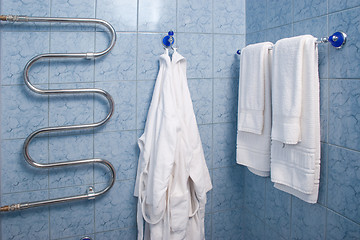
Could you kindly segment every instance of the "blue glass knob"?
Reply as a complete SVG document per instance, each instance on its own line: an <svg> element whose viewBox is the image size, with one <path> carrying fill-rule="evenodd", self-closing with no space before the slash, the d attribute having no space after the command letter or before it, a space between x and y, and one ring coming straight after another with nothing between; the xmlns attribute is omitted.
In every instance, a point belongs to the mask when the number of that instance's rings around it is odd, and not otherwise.
<svg viewBox="0 0 360 240"><path fill-rule="evenodd" d="M341 32L335 32L334 34L330 36L328 40L332 45L333 46L336 48L340 48L346 43L346 39L347 35L345 33Z"/></svg>
<svg viewBox="0 0 360 240"><path fill-rule="evenodd" d="M173 36L174 34L174 32L173 31L169 31L168 34L169 36Z"/></svg>

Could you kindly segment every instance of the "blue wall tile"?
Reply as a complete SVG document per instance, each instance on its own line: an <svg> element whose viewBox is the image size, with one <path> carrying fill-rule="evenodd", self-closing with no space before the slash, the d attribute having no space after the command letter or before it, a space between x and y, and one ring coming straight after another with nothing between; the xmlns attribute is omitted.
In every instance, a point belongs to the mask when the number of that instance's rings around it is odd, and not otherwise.
<svg viewBox="0 0 360 240"><path fill-rule="evenodd" d="M110 53L102 57L95 60L95 81L108 81L131 80L136 80L136 35L134 34L117 33L117 40L116 44ZM101 32L96 34L96 51L103 51L109 44L110 40L108 34Z"/></svg>
<svg viewBox="0 0 360 240"><path fill-rule="evenodd" d="M266 5L266 1L260 0L251 0L251 2L248 0L246 6L246 32L247 36L250 33L260 31L266 29L267 25L267 21L266 14L267 10Z"/></svg>
<svg viewBox="0 0 360 240"><path fill-rule="evenodd" d="M266 190L265 211L265 223L270 227L276 230L282 236L289 239L290 233L290 227L291 205L291 196L288 194L274 188L273 184L270 180L270 178L266 178L265 183Z"/></svg>
<svg viewBox="0 0 360 240"><path fill-rule="evenodd" d="M245 25L241 23L245 17L245 0L235 0L237 1L229 0L225 0L221 1L214 1L214 11L213 15L214 19L213 18L214 24L214 32L219 33L241 34L245 34Z"/></svg>
<svg viewBox="0 0 360 240"><path fill-rule="evenodd" d="M320 120L321 132L320 130L321 136L321 141L324 142L328 142L328 130L327 125L328 127L327 121L328 123L329 107L329 81L327 80L320 80Z"/></svg>
<svg viewBox="0 0 360 240"><path fill-rule="evenodd" d="M213 125L213 166L214 168L230 166L236 165L236 127L235 123L222 123Z"/></svg>
<svg viewBox="0 0 360 240"><path fill-rule="evenodd" d="M187 78L208 78L212 77L212 36L208 34L178 34L178 44L181 48L179 50L182 55L186 56L187 64Z"/></svg>
<svg viewBox="0 0 360 240"><path fill-rule="evenodd" d="M267 225L265 223L265 239L269 239L284 240L288 239L289 238L285 238L282 236L276 231L271 228Z"/></svg>
<svg viewBox="0 0 360 240"><path fill-rule="evenodd" d="M36 55L49 52L49 33L43 32L1 32L1 55L0 57L2 66L0 70L1 76L1 85L18 84L24 84L23 72L26 62ZM29 76L30 81L34 84L47 83L48 81L48 62L39 62L32 67Z"/></svg>
<svg viewBox="0 0 360 240"><path fill-rule="evenodd" d="M51 3L51 16L54 17L67 17L88 18L94 18L95 16L95 0L70 0L66 1L56 0L52 0Z"/></svg>
<svg viewBox="0 0 360 240"><path fill-rule="evenodd" d="M155 80L159 69L159 56L164 53L162 42L163 34L138 34L138 51L137 56L138 60L137 61L138 65L137 70L137 78L140 80L144 80L148 79ZM175 42L175 46L180 43Z"/></svg>
<svg viewBox="0 0 360 240"><path fill-rule="evenodd" d="M136 209L137 199L133 196L134 182L133 180L129 180L125 181L117 181L113 187L118 191L111 191L102 197L97 199L95 202L95 232L101 232L111 230L115 230L121 228L127 228L136 226ZM95 188L100 188L103 186L96 185Z"/></svg>
<svg viewBox="0 0 360 240"><path fill-rule="evenodd" d="M197 32L201 33L206 32L212 32L212 1L202 0L185 0L183 1L178 1L178 11L177 13L178 31L183 32Z"/></svg>
<svg viewBox="0 0 360 240"><path fill-rule="evenodd" d="M114 112L110 120L103 126L98 129L104 131L128 130L132 130L136 129L136 82L132 81L121 81L119 82L106 82L96 83L94 87L102 89L108 92L112 97L115 105ZM95 121L99 121L105 118L109 111L109 106L108 102L105 97L95 96L95 111L94 113Z"/></svg>
<svg viewBox="0 0 360 240"><path fill-rule="evenodd" d="M212 121L212 116L213 110L212 112L213 100L213 89L212 85L213 83L212 79L192 79L188 81L188 84L190 92L193 105L193 107L197 122L199 124L211 123Z"/></svg>
<svg viewBox="0 0 360 240"><path fill-rule="evenodd" d="M299 1L294 1L294 21L297 21L309 18L311 18L323 15L327 13L327 0L301 0Z"/></svg>
<svg viewBox="0 0 360 240"><path fill-rule="evenodd" d="M327 239L341 239L346 240L357 239L360 235L360 225L353 222L334 212L328 209L327 214L327 231L326 233Z"/></svg>
<svg viewBox="0 0 360 240"><path fill-rule="evenodd" d="M49 83L62 83L85 82L94 82L94 60L79 59L73 60L65 59L60 61L58 60L50 60L50 74ZM95 44L95 33L91 32L52 32L50 38L50 51L54 53L79 53L94 52Z"/></svg>
<svg viewBox="0 0 360 240"><path fill-rule="evenodd" d="M137 25L137 1L133 0L120 0L116 1L108 0L98 0L96 7L96 17L102 19L106 20L112 24L116 31L136 31Z"/></svg>
<svg viewBox="0 0 360 240"><path fill-rule="evenodd" d="M245 45L244 37L240 35L214 35L214 77L219 78L238 78L239 74L239 61L240 57L237 53L236 55L237 49L242 49Z"/></svg>
<svg viewBox="0 0 360 240"><path fill-rule="evenodd" d="M232 240L241 239L242 234L243 230L242 223L242 217L243 211L239 209L235 209L237 210L231 210L214 213L212 217L212 239L215 240Z"/></svg>
<svg viewBox="0 0 360 240"><path fill-rule="evenodd" d="M328 114L328 110L329 102L328 104L329 98L329 82L328 80L324 80L320 79L320 115L326 115Z"/></svg>
<svg viewBox="0 0 360 240"><path fill-rule="evenodd" d="M1 113L1 134L3 139L20 138L24 138L33 131L43 127L48 126L48 100L46 96L39 95L30 91L25 85L13 85L11 86L1 86L1 102L2 106ZM46 89L46 86L40 84L39 88Z"/></svg>
<svg viewBox="0 0 360 240"><path fill-rule="evenodd" d="M95 134L94 144L95 152L95 157L100 158L107 160L112 163L116 171L118 180L131 179L135 179L137 167L137 162L135 158L137 145L136 144L136 131L124 131L122 132L113 132L99 133ZM109 177L108 169L107 169L99 165L95 169L95 183L107 182Z"/></svg>
<svg viewBox="0 0 360 240"><path fill-rule="evenodd" d="M266 32L264 31L261 32L249 33L246 34L246 45L255 44L255 43L264 42L266 41Z"/></svg>
<svg viewBox="0 0 360 240"><path fill-rule="evenodd" d="M244 221L244 229L243 233L244 239L262 240L269 239L264 236L265 231L265 225L263 221L259 218L253 215L246 210L245 211L246 213L243 218L244 218L243 223Z"/></svg>
<svg viewBox="0 0 360 240"><path fill-rule="evenodd" d="M358 196L360 189L359 183L360 179L360 161L359 163L360 153L353 151L333 146L329 146L329 152L328 167L329 171L328 180L328 207L345 216L359 223L360 223L360 199Z"/></svg>
<svg viewBox="0 0 360 240"><path fill-rule="evenodd" d="M358 52L360 37L360 29L357 27L360 20L360 8L355 8L349 10L332 14L329 15L329 32L332 33L338 31L342 31L346 33L348 37L346 43L346 47L339 50L334 48L330 48L329 57L329 78L360 78L360 69L358 63L360 59ZM342 58L341 62L336 60Z"/></svg>
<svg viewBox="0 0 360 240"><path fill-rule="evenodd" d="M292 19L292 1L282 0L267 0L267 4L266 8L267 12L266 13L267 23L267 27L275 27L291 23Z"/></svg>
<svg viewBox="0 0 360 240"><path fill-rule="evenodd" d="M360 2L357 0L342 0L338 1L334 0L327 0L329 1L328 6L329 4L329 12L333 12L346 9L355 7L360 6Z"/></svg>
<svg viewBox="0 0 360 240"><path fill-rule="evenodd" d="M278 27L265 30L266 36L266 40L271 42L275 44L277 41L283 38L291 37L293 34L293 27L291 24L287 24L289 25L286 25Z"/></svg>
<svg viewBox="0 0 360 240"><path fill-rule="evenodd" d="M97 233L95 235L97 240L98 239L136 239L137 237L137 233L136 228L126 228L128 229L117 230L105 232Z"/></svg>
<svg viewBox="0 0 360 240"><path fill-rule="evenodd" d="M137 129L144 129L147 115L150 104L152 98L155 81L138 81L137 84L137 121L136 125Z"/></svg>
<svg viewBox="0 0 360 240"><path fill-rule="evenodd" d="M245 189L244 193L245 197L244 202L244 207L249 211L251 211L251 214L256 216L262 219L264 219L265 213L265 178L257 176L252 173L247 169L245 169L245 184L244 189Z"/></svg>
<svg viewBox="0 0 360 240"><path fill-rule="evenodd" d="M94 151L93 150L93 136L89 134L87 135L58 135L54 137L49 137L49 162L51 163L93 158ZM50 188L55 188L69 186L89 184L93 183L93 164L83 165L60 168L54 168L49 171L49 182Z"/></svg>
<svg viewBox="0 0 360 240"><path fill-rule="evenodd" d="M360 150L360 127L358 123L357 117L360 113L360 104L358 100L360 91L360 80L330 80L329 85L329 143L357 150Z"/></svg>
<svg viewBox="0 0 360 240"><path fill-rule="evenodd" d="M213 155L213 131L213 126L209 124L210 125L199 125L199 132L201 139L205 157L208 169L212 169L213 165L212 161Z"/></svg>
<svg viewBox="0 0 360 240"><path fill-rule="evenodd" d="M319 189L318 198L317 202L325 206L326 206L327 200L327 195L328 175L328 145L323 143L321 145L321 155L320 178L320 182Z"/></svg>
<svg viewBox="0 0 360 240"><path fill-rule="evenodd" d="M23 211L18 211L5 214L1 216L1 227L2 229L1 234L1 239L49 239L49 210L47 206L43 208L35 208ZM49 199L48 198L48 191L38 191L19 193L10 194L6 194L2 196L2 204L12 204L22 202L45 200Z"/></svg>
<svg viewBox="0 0 360 240"><path fill-rule="evenodd" d="M213 121L216 122L232 122L236 121L237 113L238 91L238 79L214 79L214 98Z"/></svg>
<svg viewBox="0 0 360 240"><path fill-rule="evenodd" d="M93 94L79 94L77 95L54 95L49 98L49 126L56 126L69 125L91 123L93 122ZM49 89L63 89L90 88L94 85L91 83L70 83L68 84L51 84Z"/></svg>
<svg viewBox="0 0 360 240"><path fill-rule="evenodd" d="M212 214L206 214L205 217L205 239L212 239Z"/></svg>
<svg viewBox="0 0 360 240"><path fill-rule="evenodd" d="M51 0L51 17L69 17L76 18L74 17L81 18L95 18L95 0L71 0L67 1L57 0ZM95 27L95 24L67 24L61 23L59 24L55 23L51 23L52 31L56 30L57 31L67 31L71 30L78 31L94 31Z"/></svg>
<svg viewBox="0 0 360 240"><path fill-rule="evenodd" d="M244 176L242 167L238 166L234 167L228 167L216 169L213 170L213 191L212 208L213 212L222 211L228 209L232 209L241 208L243 203L244 196L243 195L244 184L243 182Z"/></svg>
<svg viewBox="0 0 360 240"><path fill-rule="evenodd" d="M1 186L2 193L7 193L27 191L46 189L48 188L48 171L43 169L38 169L31 166L26 162L23 156L22 151L24 140L22 139L18 139L14 140L2 140L2 150L1 155L2 159ZM42 138L37 141L35 140L30 146L30 154L35 161L46 163L48 159L48 155L46 138Z"/></svg>
<svg viewBox="0 0 360 240"><path fill-rule="evenodd" d="M50 17L50 0L36 0L22 1L11 0L7 1L2 1L1 6L1 14L6 15L23 15L27 16L46 17ZM13 24L8 24L2 25L3 30L8 31L48 31L50 26L46 23L15 23Z"/></svg>
<svg viewBox="0 0 360 240"><path fill-rule="evenodd" d="M51 239L55 239L73 236L78 235L88 235L94 232L94 201L90 200L82 202L68 203L50 206L50 217L51 235ZM86 193L87 187L72 187L70 188L65 188L50 190L50 199L66 196L72 196Z"/></svg>
<svg viewBox="0 0 360 240"><path fill-rule="evenodd" d="M81 235L69 237L58 239L59 240L77 240L81 239L85 237L89 237L93 239L94 239L94 234L88 234L84 235Z"/></svg>
<svg viewBox="0 0 360 240"><path fill-rule="evenodd" d="M320 205L316 204L309 204L295 197L292 197L292 202L291 237L294 239L324 239L325 233L326 209Z"/></svg>
<svg viewBox="0 0 360 240"><path fill-rule="evenodd" d="M162 1L160 0L156 1L150 0L139 0L139 31L147 31L166 32L170 30L176 31L176 7L177 1L175 0Z"/></svg>

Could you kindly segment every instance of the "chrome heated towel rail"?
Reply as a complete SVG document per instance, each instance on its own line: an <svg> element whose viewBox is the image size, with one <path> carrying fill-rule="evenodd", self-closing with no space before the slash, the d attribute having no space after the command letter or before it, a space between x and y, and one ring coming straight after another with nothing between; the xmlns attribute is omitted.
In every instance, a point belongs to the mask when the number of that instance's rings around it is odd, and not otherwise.
<svg viewBox="0 0 360 240"><path fill-rule="evenodd" d="M97 158L53 163L38 163L29 155L29 145L31 142L37 135L46 133L64 131L88 129L98 127L106 123L112 116L114 109L114 103L110 94L103 90L95 88L77 89L51 89L49 90L36 88L29 80L29 71L33 64L40 60L47 59L83 58L87 59L91 59L103 56L110 52L114 46L116 41L116 33L113 27L106 21L98 19L72 18L35 17L20 16L6 15L8 16L0 15L0 21L17 22L47 22L70 23L99 24L107 28L111 35L111 40L109 46L104 50L100 52L80 53L50 53L37 55L28 62L27 63L24 69L24 80L26 85L35 93L49 95L74 94L99 94L106 98L109 104L109 111L106 117L102 120L96 123L76 125L49 127L39 129L31 133L24 142L23 151L25 159L32 167L45 169L96 163L105 165L110 170L111 178L107 186L100 191L96 192L93 187L89 187L88 192L85 194L32 202L18 203L0 207L0 212L19 210L51 204L86 199L92 199L109 191L114 184L116 176L114 168L111 163L106 160Z"/></svg>

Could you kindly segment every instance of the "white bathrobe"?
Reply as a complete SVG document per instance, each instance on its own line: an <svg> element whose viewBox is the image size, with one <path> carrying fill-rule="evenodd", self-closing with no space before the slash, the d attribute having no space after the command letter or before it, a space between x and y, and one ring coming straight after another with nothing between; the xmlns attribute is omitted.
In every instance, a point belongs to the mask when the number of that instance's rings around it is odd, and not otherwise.
<svg viewBox="0 0 360 240"><path fill-rule="evenodd" d="M160 57L160 67L143 135L139 139L140 154L134 195L138 197L138 212L137 216L138 232L138 239L166 240L175 239L205 239L204 232L204 221L206 198L206 194L212 187L210 176L206 164L188 87L186 75L186 60L175 50L171 60L167 51ZM145 222L145 233L143 233L143 218Z"/></svg>

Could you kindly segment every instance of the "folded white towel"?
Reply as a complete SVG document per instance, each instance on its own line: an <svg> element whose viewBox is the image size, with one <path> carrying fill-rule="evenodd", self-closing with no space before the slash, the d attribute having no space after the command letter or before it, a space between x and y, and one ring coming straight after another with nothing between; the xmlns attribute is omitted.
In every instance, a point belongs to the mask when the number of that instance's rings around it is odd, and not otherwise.
<svg viewBox="0 0 360 240"><path fill-rule="evenodd" d="M273 63L275 67L272 79L272 103L273 115L271 157L271 180L275 183L275 187L294 195L305 201L312 203L316 203L318 194L320 171L320 128L319 95L318 58L318 52L314 37L309 35L306 35L297 37L279 40L275 45ZM281 57L286 59L287 63L282 69L280 64L285 64ZM289 67L290 63L295 66ZM288 72L291 67L292 72Z"/></svg>
<svg viewBox="0 0 360 240"><path fill-rule="evenodd" d="M246 46L241 52L239 88L238 123L238 130L258 134L262 134L264 123L265 95L265 77L269 62L269 49L274 45L270 42L265 42L263 43L254 44Z"/></svg>
<svg viewBox="0 0 360 240"><path fill-rule="evenodd" d="M270 92L271 82L271 51L268 50L274 46L269 42L265 42L246 46L241 52L239 88L238 119L237 146L237 163L248 167L254 174L265 177L269 176L270 168L270 150L271 140L270 136L271 128L271 96Z"/></svg>
<svg viewBox="0 0 360 240"><path fill-rule="evenodd" d="M302 111L301 104L303 84L303 79L310 75L314 75L314 69L304 69L304 61L306 61L305 51L304 47L307 40L311 41L313 37L309 35L306 36L301 36L282 39L276 42L274 51L272 91L272 107L273 111L272 128L272 139L288 144L295 144L301 141L300 119Z"/></svg>

